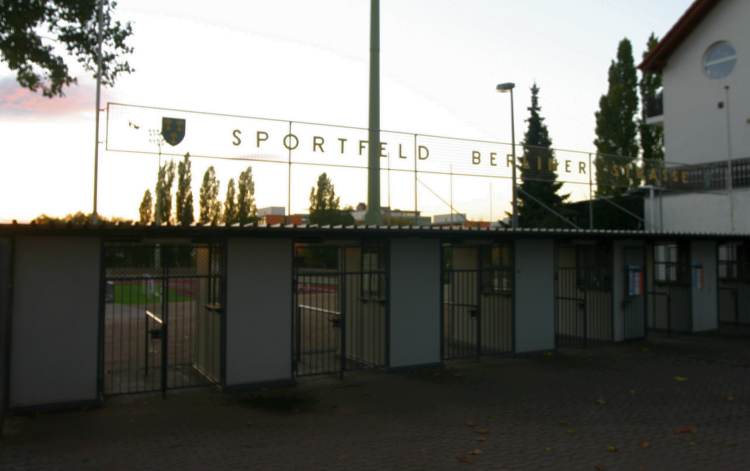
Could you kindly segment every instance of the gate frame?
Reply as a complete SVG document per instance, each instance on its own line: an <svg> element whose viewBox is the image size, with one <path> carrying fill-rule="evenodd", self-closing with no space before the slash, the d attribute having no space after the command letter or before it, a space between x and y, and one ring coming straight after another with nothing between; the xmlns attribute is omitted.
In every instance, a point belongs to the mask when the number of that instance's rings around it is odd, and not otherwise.
<svg viewBox="0 0 750 471"><path fill-rule="evenodd" d="M439 308L440 361L443 365L446 361L457 360L466 360L472 358L468 356L461 358L446 358L445 345L444 311L445 307L444 276L446 272L445 267L445 248L472 248L477 250L477 276L477 311L478 309L476 335L477 339L475 348L476 352L475 360L480 361L482 357L499 358L516 355L516 300L517 296L516 289L516 254L515 239L496 239L487 240L442 239L439 241L440 245ZM481 327L482 272L487 271L492 271L492 269L482 267L482 248L492 248L496 246L508 247L511 253L509 266L502 268L510 273L511 287L511 329L510 333L511 347L509 351L497 354L483 355L481 336L482 331Z"/></svg>
<svg viewBox="0 0 750 471"><path fill-rule="evenodd" d="M175 246L188 241L190 247L209 246L209 258L212 245L218 247L222 258L220 274L220 299L221 307L219 329L219 344L217 348L219 356L219 377L216 383L205 385L205 387L217 386L223 388L226 384L226 367L227 343L226 339L227 305L227 269L228 245L226 237L212 237L196 239L179 239L177 244L175 239L165 239L165 245L154 241L137 239L116 239L101 237L99 241L100 248L98 316L97 367L97 395L100 403L105 401L108 396L104 391L104 362L106 327L106 272L105 259L106 245L114 243L131 243L164 247L166 245ZM139 391L123 393L113 395L153 394L159 392L166 398L166 394L170 389L167 384L166 371L163 364L167 356L163 354L160 379L161 385L159 391ZM168 326L164 326L167 330L162 333L162 350L166 352L168 334ZM211 279L211 267L209 261L209 274L206 278ZM163 272L168 269L163 266ZM166 279L163 273L161 279Z"/></svg>
<svg viewBox="0 0 750 471"><path fill-rule="evenodd" d="M647 284L647 301L649 307L653 304L649 302L652 296L664 294L667 296L668 315L668 325L667 329L659 329L648 327L648 316L646 327L647 331L670 335L679 335L692 334L694 322L693 317L693 301L692 292L693 288L692 279L687 282L688 293L690 294L687 301L689 314L688 319L689 328L687 332L680 332L673 329L672 300L672 293L668 291L665 293L649 290ZM688 276L692 276L692 249L690 240L676 239L661 239L658 241L650 241L651 261L650 267L648 267L653 274L652 281L654 289L657 285L656 268L656 247L674 245L678 246L678 271L680 264L679 253L679 249L682 245L687 248L687 259L683 264L687 266ZM676 283L666 283L667 287L676 286L686 286ZM647 317L650 312L647 308ZM717 295L717 304L718 302L718 293Z"/></svg>
<svg viewBox="0 0 750 471"><path fill-rule="evenodd" d="M554 297L555 309L554 318L555 340L554 347L556 351L561 348L558 336L559 319L558 312L559 288L560 258L560 249L573 247L575 250L576 264L575 268L576 272L576 284L577 282L578 272L580 268L578 254L578 248L582 246L596 246L605 243L609 250L608 271L610 278L610 282L608 283L610 296L610 326L609 339L603 341L599 340L589 341L588 336L588 310L587 305L589 288L584 290L584 334L582 347L586 348L593 344L615 343L615 334L614 329L615 321L614 316L616 309L614 297L614 241L609 239L578 239L556 239L554 245ZM593 244L576 244L576 241L593 241Z"/></svg>
<svg viewBox="0 0 750 471"><path fill-rule="evenodd" d="M383 365L377 367L386 371L390 369L391 360L390 349L390 328L391 324L390 311L391 298L390 261L390 242L388 238L365 238L361 237L356 239L327 239L331 244L320 244L337 250L338 264L335 275L343 281L341 286L345 286L346 275L356 274L363 275L363 259L365 247L375 245L383 248L382 269L366 272L382 274L385 279L384 293L385 299L382 304L384 313L383 354ZM346 303L339 301L342 307L340 340L342 351L338 372L325 372L299 376L297 365L298 346L297 295L297 268L295 252L296 246L300 244L313 245L325 239L292 238L290 249L292 253L292 278L290 283L291 309L291 333L290 350L292 382L301 377L320 376L329 376L336 375L342 380L346 371L356 371L346 368L347 359L346 352L346 322L345 315ZM359 249L359 270L352 272L346 270L340 263L344 260L343 251L346 247ZM340 290L339 297L345 296L344 290Z"/></svg>

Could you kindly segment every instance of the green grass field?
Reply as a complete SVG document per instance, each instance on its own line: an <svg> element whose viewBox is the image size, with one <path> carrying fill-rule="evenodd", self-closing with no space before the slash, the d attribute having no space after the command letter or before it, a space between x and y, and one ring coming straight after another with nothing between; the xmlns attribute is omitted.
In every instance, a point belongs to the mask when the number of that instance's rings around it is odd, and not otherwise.
<svg viewBox="0 0 750 471"><path fill-rule="evenodd" d="M146 284L140 283L129 284L125 283L120 284L117 282L114 286L114 291L113 302L116 304L127 304L125 305L158 303L162 302L157 284L153 289L149 289ZM168 291L168 298L170 302L179 302L190 301L191 297L187 295L178 293L176 289L170 288Z"/></svg>

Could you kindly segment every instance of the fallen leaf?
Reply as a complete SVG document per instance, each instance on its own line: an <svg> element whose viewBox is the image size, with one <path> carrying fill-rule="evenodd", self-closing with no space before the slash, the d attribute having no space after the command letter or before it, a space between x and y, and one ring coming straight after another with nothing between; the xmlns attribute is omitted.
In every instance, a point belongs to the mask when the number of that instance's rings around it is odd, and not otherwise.
<svg viewBox="0 0 750 471"><path fill-rule="evenodd" d="M698 428L694 425L690 425L686 426L683 426L676 429L675 428L675 433L681 434L696 433L697 429Z"/></svg>
<svg viewBox="0 0 750 471"><path fill-rule="evenodd" d="M640 448L645 449L650 448L651 445L649 441L643 440L640 444Z"/></svg>
<svg viewBox="0 0 750 471"><path fill-rule="evenodd" d="M547 452L551 452L555 449L551 447L546 447L545 450Z"/></svg>
<svg viewBox="0 0 750 471"><path fill-rule="evenodd" d="M605 400L601 398L599 398L596 402L601 405L605 405L607 404L606 400Z"/></svg>
<svg viewBox="0 0 750 471"><path fill-rule="evenodd" d="M688 380L688 378L683 376L674 376L673 379L678 382L684 382Z"/></svg>
<svg viewBox="0 0 750 471"><path fill-rule="evenodd" d="M733 401L735 400L735 396L731 393L727 395L726 398L727 401Z"/></svg>
<svg viewBox="0 0 750 471"><path fill-rule="evenodd" d="M486 442L487 440L488 439L484 436L479 436L481 437L478 437L477 441L482 442Z"/></svg>
<svg viewBox="0 0 750 471"><path fill-rule="evenodd" d="M617 447L613 445L609 445L607 448L607 451L611 453L615 453L619 451Z"/></svg>
<svg viewBox="0 0 750 471"><path fill-rule="evenodd" d="M474 456L482 454L482 450L477 448L473 450L468 454L473 455L475 455Z"/></svg>
<svg viewBox="0 0 750 471"><path fill-rule="evenodd" d="M604 465L602 464L598 464L594 467L596 471L604 471L606 469Z"/></svg>
<svg viewBox="0 0 750 471"><path fill-rule="evenodd" d="M571 428L566 431L571 434L572 434L576 433L576 429L575 428Z"/></svg>

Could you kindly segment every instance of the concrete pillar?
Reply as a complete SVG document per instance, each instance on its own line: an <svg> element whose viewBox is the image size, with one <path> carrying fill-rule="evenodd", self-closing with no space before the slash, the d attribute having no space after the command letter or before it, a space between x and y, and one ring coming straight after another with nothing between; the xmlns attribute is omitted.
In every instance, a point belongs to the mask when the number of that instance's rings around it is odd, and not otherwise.
<svg viewBox="0 0 750 471"><path fill-rule="evenodd" d="M226 307L226 367L225 386L230 389L261 384L292 381L292 270L293 250L292 241L288 239L265 239L237 238L228 240L227 254Z"/></svg>
<svg viewBox="0 0 750 471"><path fill-rule="evenodd" d="M690 245L691 282L692 332L700 332L717 330L719 317L718 308L718 273L717 262L718 254L717 243L713 241L692 241Z"/></svg>
<svg viewBox="0 0 750 471"><path fill-rule="evenodd" d="M49 236L22 236L16 238L14 261L14 277L10 399L11 408L75 405L98 400L97 380L98 374L98 358L101 243L97 237Z"/></svg>
<svg viewBox="0 0 750 471"><path fill-rule="evenodd" d="M389 314L390 322L390 368L401 368L437 364L441 362L441 314L440 295L441 287L440 244L438 240L420 239L392 239L390 246L389 276L390 280Z"/></svg>
<svg viewBox="0 0 750 471"><path fill-rule="evenodd" d="M522 353L552 350L555 348L555 253L553 240L517 240L514 245L515 259L515 288L514 292L515 314L515 353Z"/></svg>

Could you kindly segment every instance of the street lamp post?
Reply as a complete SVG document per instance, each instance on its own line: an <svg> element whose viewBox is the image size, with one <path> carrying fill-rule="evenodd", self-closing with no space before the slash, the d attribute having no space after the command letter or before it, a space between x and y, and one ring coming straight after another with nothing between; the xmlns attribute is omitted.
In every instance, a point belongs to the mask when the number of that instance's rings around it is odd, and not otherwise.
<svg viewBox="0 0 750 471"><path fill-rule="evenodd" d="M513 91L515 87L515 84L511 82L497 84L496 91L502 93L510 92L511 114L511 138L512 150L511 154L513 163L512 168L512 218L511 222L514 229L518 227L517 194L517 189L516 185L517 179L517 173L515 136L514 115L514 100Z"/></svg>

